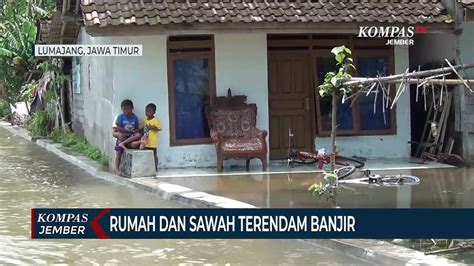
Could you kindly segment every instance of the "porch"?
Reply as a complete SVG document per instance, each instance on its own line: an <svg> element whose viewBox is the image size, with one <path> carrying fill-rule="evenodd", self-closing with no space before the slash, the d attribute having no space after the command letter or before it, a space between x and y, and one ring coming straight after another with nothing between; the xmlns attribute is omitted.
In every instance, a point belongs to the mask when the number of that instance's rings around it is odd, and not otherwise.
<svg viewBox="0 0 474 266"><path fill-rule="evenodd" d="M258 164L251 164L249 172L245 170L245 165L232 164L232 165L225 167L223 173L218 173L214 167L197 167L171 168L159 169L156 176L158 178L175 178L198 177L234 176L251 175L249 176L267 175L298 174L321 173L324 169L320 170L314 165L298 165L292 168L287 166L287 162L284 160L271 160L268 166L267 171L263 172ZM361 171L367 169L372 171L409 170L432 169L456 168L453 166L436 162L428 161L423 164L413 163L409 163L410 158L395 158L391 159L383 158L375 158L365 161L365 167Z"/></svg>

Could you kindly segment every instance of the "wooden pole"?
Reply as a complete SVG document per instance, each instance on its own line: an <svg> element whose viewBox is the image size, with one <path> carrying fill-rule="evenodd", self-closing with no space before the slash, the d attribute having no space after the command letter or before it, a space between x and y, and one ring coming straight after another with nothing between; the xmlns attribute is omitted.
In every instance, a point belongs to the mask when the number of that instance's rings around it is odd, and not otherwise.
<svg viewBox="0 0 474 266"><path fill-rule="evenodd" d="M426 255L440 254L444 253L453 252L461 251L470 249L474 249L474 245L465 245L467 246L462 246L451 248L444 249L431 251L425 252Z"/></svg>
<svg viewBox="0 0 474 266"><path fill-rule="evenodd" d="M403 74L391 75L386 77L372 78L367 78L358 80L354 80L354 78L352 78L347 81L343 82L342 86L353 86L358 85L369 82L377 82L375 81L387 82L393 80L399 80L408 79L426 76L453 72L453 69L450 67L444 67L442 68L422 71ZM458 65L452 67L455 69L465 69L474 68L474 64L465 64L463 65Z"/></svg>
<svg viewBox="0 0 474 266"><path fill-rule="evenodd" d="M331 125L332 123L331 132L331 145L332 149L331 158L331 171L335 171L335 161L336 145L335 141L336 141L337 113L337 104L338 100L337 98L336 89L334 89L332 93L332 114L331 119L332 117Z"/></svg>
<svg viewBox="0 0 474 266"><path fill-rule="evenodd" d="M463 85L464 83L462 80L458 79L445 79L444 81L441 79L429 79L431 80L426 80L428 84L432 83L437 85L441 85L445 84L450 85ZM400 79L384 81L384 83L391 83L389 84L395 83L399 83L404 82L412 84L420 83L421 82L426 81L422 79L417 79L411 78L409 79ZM367 81L367 78L363 78L356 77L351 79L350 81L359 81L364 82L359 85L361 85L364 83L375 82L373 81ZM474 79L469 79L471 80L463 80L469 83L470 83L474 84Z"/></svg>

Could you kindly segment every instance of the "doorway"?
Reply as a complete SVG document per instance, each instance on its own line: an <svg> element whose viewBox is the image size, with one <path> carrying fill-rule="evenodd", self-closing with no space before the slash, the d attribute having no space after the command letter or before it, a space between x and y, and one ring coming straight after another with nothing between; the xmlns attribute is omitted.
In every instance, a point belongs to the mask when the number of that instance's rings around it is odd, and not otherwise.
<svg viewBox="0 0 474 266"><path fill-rule="evenodd" d="M269 103L270 125L270 159L286 159L289 145L288 137L288 132L290 127L294 135L294 143L297 149L312 151L312 121L314 108L311 63L309 51L301 50L277 50L268 52Z"/></svg>

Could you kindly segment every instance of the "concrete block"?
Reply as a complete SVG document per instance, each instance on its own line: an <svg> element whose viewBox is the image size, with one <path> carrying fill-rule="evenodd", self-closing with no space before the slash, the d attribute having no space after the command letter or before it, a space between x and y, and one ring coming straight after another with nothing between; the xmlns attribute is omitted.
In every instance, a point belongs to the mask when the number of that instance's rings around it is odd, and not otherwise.
<svg viewBox="0 0 474 266"><path fill-rule="evenodd" d="M134 177L146 177L155 176L156 174L155 166L154 155L153 151L149 150L140 150L128 149L123 152L120 168L121 172L124 176L133 178Z"/></svg>

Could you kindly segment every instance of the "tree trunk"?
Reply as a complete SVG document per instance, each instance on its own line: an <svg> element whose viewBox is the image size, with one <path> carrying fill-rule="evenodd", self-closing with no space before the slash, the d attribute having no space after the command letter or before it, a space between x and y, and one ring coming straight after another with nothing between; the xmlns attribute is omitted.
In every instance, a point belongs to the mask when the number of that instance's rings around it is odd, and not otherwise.
<svg viewBox="0 0 474 266"><path fill-rule="evenodd" d="M336 146L335 140L336 141L337 113L337 106L338 98L336 94L336 93L335 89L332 93L332 112L331 119L332 117L331 125L332 123L331 132L331 147L332 151L331 152L331 171L334 171L335 169Z"/></svg>

